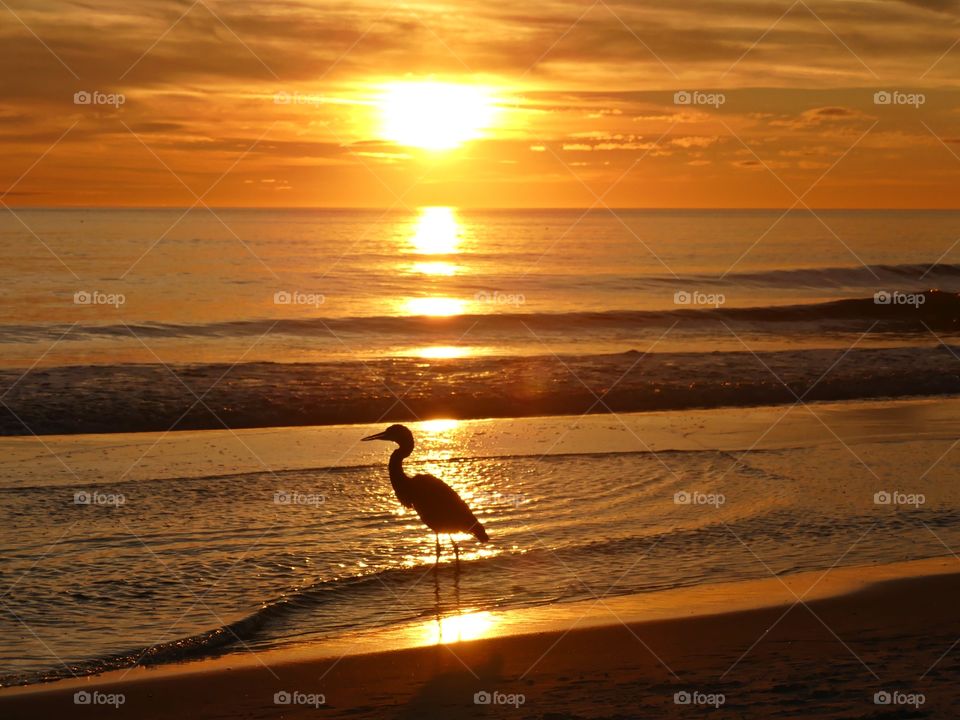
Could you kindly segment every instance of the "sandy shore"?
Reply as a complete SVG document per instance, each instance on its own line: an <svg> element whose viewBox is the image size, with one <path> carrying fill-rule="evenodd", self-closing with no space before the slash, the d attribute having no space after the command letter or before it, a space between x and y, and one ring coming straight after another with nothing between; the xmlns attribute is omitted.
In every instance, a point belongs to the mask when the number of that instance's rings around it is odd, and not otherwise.
<svg viewBox="0 0 960 720"><path fill-rule="evenodd" d="M0 693L0 716L7 718L69 717L153 718L378 717L441 718L505 716L547 718L684 717L709 711L711 717L952 717L960 696L960 651L951 651L960 634L956 600L960 592L960 562L950 557L890 565L844 568L741 583L709 586L489 617L481 639L399 649L396 636L353 645L364 654L340 655L344 648L328 647L278 652L72 680L37 688L11 688ZM75 704L76 692L86 692L98 702L123 702L117 706ZM275 693L288 693L297 704L276 704Z"/></svg>

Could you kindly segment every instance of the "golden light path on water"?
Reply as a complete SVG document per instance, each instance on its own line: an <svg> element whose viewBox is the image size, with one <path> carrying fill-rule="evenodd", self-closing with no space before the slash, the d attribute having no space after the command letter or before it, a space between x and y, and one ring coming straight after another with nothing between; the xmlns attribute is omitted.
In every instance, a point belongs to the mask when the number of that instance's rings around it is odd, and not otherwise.
<svg viewBox="0 0 960 720"><path fill-rule="evenodd" d="M462 230L453 207L425 207L420 209L420 213L414 234L410 241L415 251L420 254L432 255L439 254L452 254L458 252Z"/></svg>
<svg viewBox="0 0 960 720"><path fill-rule="evenodd" d="M458 273L458 266L448 262L438 262L418 262L413 264L412 269L415 272L426 275L452 276Z"/></svg>
<svg viewBox="0 0 960 720"><path fill-rule="evenodd" d="M462 424L461 421L454 419L435 419L421 422L418 429L429 434L444 433L456 429Z"/></svg>
<svg viewBox="0 0 960 720"><path fill-rule="evenodd" d="M422 624L423 640L430 644L443 644L478 639L495 635L496 617L488 612L470 612L463 614L452 615Z"/></svg>
<svg viewBox="0 0 960 720"><path fill-rule="evenodd" d="M425 207L420 209L409 243L407 252L416 255L453 255L461 252L461 244L463 229L452 207ZM409 315L436 317L447 317L462 314L468 309L468 302L458 298L441 295L428 295L428 296L408 298L402 301L401 309ZM413 271L432 277L452 276L462 268L446 260L418 260L411 266ZM425 279L426 289L429 290L430 282Z"/></svg>
<svg viewBox="0 0 960 720"><path fill-rule="evenodd" d="M463 450L460 434L463 429L463 421L449 418L439 418L410 423L411 428L418 439L420 452L430 457L431 461L424 463L421 471L435 475L452 487L472 508L482 521L486 502L475 477L462 471L459 463L443 463L448 459L462 456ZM435 537L411 511L398 508L395 512L407 521L406 530L412 534L420 534L422 538L421 548L417 553L406 556L402 564L408 567L431 565L435 562ZM453 539L460 543L460 555L461 561L492 557L498 553L490 547L476 543L466 534L455 534ZM448 536L441 535L444 556L440 562L445 562L452 551Z"/></svg>
<svg viewBox="0 0 960 720"><path fill-rule="evenodd" d="M428 359L452 359L466 357L474 354L469 347L445 346L431 346L417 349L412 353L417 357Z"/></svg>
<svg viewBox="0 0 960 720"><path fill-rule="evenodd" d="M411 298L406 301L405 308L411 315L419 315L437 317L442 317L462 314L467 304L464 300L448 297L425 297L421 298Z"/></svg>

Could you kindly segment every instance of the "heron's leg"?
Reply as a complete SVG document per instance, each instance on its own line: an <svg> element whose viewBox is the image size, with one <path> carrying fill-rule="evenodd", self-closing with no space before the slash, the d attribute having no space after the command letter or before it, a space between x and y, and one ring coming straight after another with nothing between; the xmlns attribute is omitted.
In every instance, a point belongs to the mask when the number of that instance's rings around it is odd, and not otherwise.
<svg viewBox="0 0 960 720"><path fill-rule="evenodd" d="M459 549L457 544L455 540L454 541L451 536L451 542L452 542L455 553L455 558L457 563L459 563Z"/></svg>
<svg viewBox="0 0 960 720"><path fill-rule="evenodd" d="M439 563L440 556L441 552L441 547L439 539L439 533L435 533L436 541L436 562Z"/></svg>
<svg viewBox="0 0 960 720"><path fill-rule="evenodd" d="M458 553L454 568L454 597L456 610L458 614L462 614L462 610L460 600L460 578L461 570Z"/></svg>

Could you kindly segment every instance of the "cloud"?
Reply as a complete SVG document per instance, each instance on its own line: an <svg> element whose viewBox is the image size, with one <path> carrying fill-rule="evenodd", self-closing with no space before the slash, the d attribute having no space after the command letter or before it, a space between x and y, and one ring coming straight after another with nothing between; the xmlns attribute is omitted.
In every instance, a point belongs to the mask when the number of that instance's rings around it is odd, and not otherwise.
<svg viewBox="0 0 960 720"><path fill-rule="evenodd" d="M867 117L863 112L849 107L832 106L814 108L802 111L799 116L772 120L768 123L772 126L799 129L818 127L827 123L839 123L860 120Z"/></svg>
<svg viewBox="0 0 960 720"><path fill-rule="evenodd" d="M905 4L937 12L946 13L956 13L960 12L960 0L894 0L897 2L901 2Z"/></svg>
<svg viewBox="0 0 960 720"><path fill-rule="evenodd" d="M695 136L686 136L675 138L669 142L674 145L685 148L705 148L711 146L720 139L717 137Z"/></svg>

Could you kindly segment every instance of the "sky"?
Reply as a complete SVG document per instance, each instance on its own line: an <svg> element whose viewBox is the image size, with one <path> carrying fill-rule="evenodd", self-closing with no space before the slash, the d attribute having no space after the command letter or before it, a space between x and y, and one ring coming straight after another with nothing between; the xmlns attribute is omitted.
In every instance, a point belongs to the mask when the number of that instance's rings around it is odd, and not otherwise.
<svg viewBox="0 0 960 720"><path fill-rule="evenodd" d="M0 9L0 201L11 207L271 206L308 207L593 207L960 208L960 0L678 0L671 2L552 0L531 4L451 0L447 2L220 1L212 0L2 0ZM440 150L422 145L452 129L466 141ZM400 95L399 109L385 100L404 87L429 89Z"/></svg>

